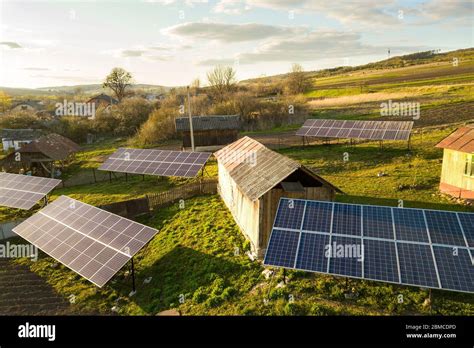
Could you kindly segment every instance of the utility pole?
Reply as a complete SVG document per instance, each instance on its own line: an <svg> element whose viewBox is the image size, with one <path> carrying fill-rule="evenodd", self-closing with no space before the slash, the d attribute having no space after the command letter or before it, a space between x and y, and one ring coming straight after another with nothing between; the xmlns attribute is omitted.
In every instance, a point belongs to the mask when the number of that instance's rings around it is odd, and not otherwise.
<svg viewBox="0 0 474 348"><path fill-rule="evenodd" d="M194 152L195 151L194 140L193 127L192 120L191 107L190 94L190 90L189 86L187 86L187 90L188 106L188 111L190 130L190 134L192 151Z"/></svg>

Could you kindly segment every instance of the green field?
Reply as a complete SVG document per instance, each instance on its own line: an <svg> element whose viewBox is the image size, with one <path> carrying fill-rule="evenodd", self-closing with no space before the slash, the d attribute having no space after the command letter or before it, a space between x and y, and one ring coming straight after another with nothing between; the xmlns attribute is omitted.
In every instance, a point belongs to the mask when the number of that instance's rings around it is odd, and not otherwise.
<svg viewBox="0 0 474 348"><path fill-rule="evenodd" d="M262 274L264 267L258 261L252 261L244 254L250 248L218 195L195 197L186 201L183 210L176 205L160 209L140 221L160 230L158 235L136 255L137 293L130 298L131 280L126 266L102 290L43 254L38 263L23 259L15 260L38 274L66 300L73 294L76 300L71 309L76 313L90 313L130 315L153 315L168 309L176 309L187 315L375 315L410 314L474 315L474 295L434 290L431 308L428 302L429 292L425 289L295 271L286 271L287 284L283 284L283 271L278 270L268 279ZM380 103L387 100L420 102L422 116L416 121L409 152L404 142L384 142L382 148L378 142L361 142L354 146L343 140L326 145L314 141L310 146L295 146L279 149L281 153L301 162L341 189L345 194L337 194L336 201L345 202L449 210L474 211L469 203L440 194L438 190L442 161L442 150L433 146L462 124L471 121L474 102L474 49L440 55L420 62L421 66L409 61L402 67L390 68L390 64L403 64L399 58L347 72L308 72L312 85L305 95L310 117L345 119L380 119ZM95 206L165 191L193 180L185 179L130 176L127 183L122 175L109 183L103 172L96 172L100 182L90 185L92 171L115 149L128 144L128 139L109 139L98 144L86 146L64 173L66 187L55 189L51 200L65 194ZM7 221L29 216L34 213L0 207L0 220ZM293 124L262 132L246 133L252 135L275 135L300 127ZM206 167L206 176L216 177L217 163L212 159ZM460 57L458 68L451 64L453 57ZM144 283L151 276L151 282Z"/></svg>
<svg viewBox="0 0 474 348"><path fill-rule="evenodd" d="M426 302L428 290L359 280L347 280L343 278L295 271L287 271L288 283L282 286L282 271L267 279L262 275L263 267L257 262L251 262L245 254L249 246L233 221L230 213L217 196L204 196L186 200L184 210L176 205L161 209L143 222L160 230L159 234L135 257L138 291L134 297L128 297L131 287L131 279L126 267L104 289L99 289L63 266L51 267L56 261L44 256L36 263L26 260L20 261L42 276L65 298L75 294L76 301L72 308L79 312L88 312L153 315L171 307L189 315L289 315L302 314L321 315L342 314L347 315L430 314L430 309ZM386 143L382 149L377 142L369 142L350 147L348 143L287 148L280 152L315 169L321 175L342 189L346 194L337 196L337 201L396 206L402 200L405 207L417 207L452 210L473 210L468 206L458 203L439 194L437 190L440 172L442 151L433 147L437 142L451 132L453 128L425 131L423 135L414 134L412 151L408 151L403 143ZM181 183L174 180L136 177L127 183L123 180L56 190L53 198L60 194L66 194L92 204L101 204L165 190ZM444 291L434 291L432 314L474 314L474 296ZM79 155L80 167L86 168L91 165L86 159L94 160L93 154L110 152L103 148ZM215 163L209 166L210 175L215 175ZM343 162L343 153L349 153L349 161ZM400 304L397 299L400 294L406 299ZM149 284L142 283L147 277L153 277ZM385 172L387 176L377 177L378 172Z"/></svg>

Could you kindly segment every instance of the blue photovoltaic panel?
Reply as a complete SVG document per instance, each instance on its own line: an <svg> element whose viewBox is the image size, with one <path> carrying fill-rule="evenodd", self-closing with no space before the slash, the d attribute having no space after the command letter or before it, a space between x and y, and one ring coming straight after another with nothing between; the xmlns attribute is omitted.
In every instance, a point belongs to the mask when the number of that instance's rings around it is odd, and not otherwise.
<svg viewBox="0 0 474 348"><path fill-rule="evenodd" d="M264 263L265 264L290 268L293 268L295 260L297 247L300 233L298 232L279 230L273 230L268 246L267 251L265 258Z"/></svg>
<svg viewBox="0 0 474 348"><path fill-rule="evenodd" d="M412 241L429 243L429 240L427 232L427 228L424 220L423 211L421 210L412 209L394 208L393 210L395 227L397 240Z"/></svg>
<svg viewBox="0 0 474 348"><path fill-rule="evenodd" d="M306 210L305 217L303 225L303 230L311 231L324 232L328 233L330 232L333 203L322 202L308 201L306 205Z"/></svg>
<svg viewBox="0 0 474 348"><path fill-rule="evenodd" d="M399 258L402 283L406 284L439 288L435 266L430 246L426 245L403 243L397 243Z"/></svg>
<svg viewBox="0 0 474 348"><path fill-rule="evenodd" d="M365 238L365 236L378 238L393 239L394 238L393 223L391 211L391 208L384 207L368 206L364 206L363 209L363 234Z"/></svg>
<svg viewBox="0 0 474 348"><path fill-rule="evenodd" d="M458 213L458 216L462 226L464 234L467 240L468 244L470 248L474 248L474 214L464 213Z"/></svg>
<svg viewBox="0 0 474 348"><path fill-rule="evenodd" d="M329 272L335 274L354 277L362 277L362 261L363 255L362 240L359 238L332 236L331 243L332 253L336 253L335 258L331 253L329 261L330 265L329 268ZM343 252L342 255L338 255L342 248Z"/></svg>
<svg viewBox="0 0 474 348"><path fill-rule="evenodd" d="M438 288L456 291L473 292L472 281L473 264L470 253L474 256L474 248L467 249L466 245L471 246L474 238L474 214L415 209L335 203L294 199L292 209L287 206L289 199L281 198L282 205L278 211L265 258L265 265L270 265L365 279L423 287ZM449 253L454 248L460 252L456 258ZM327 258L326 251L329 246L335 250Z"/></svg>
<svg viewBox="0 0 474 348"><path fill-rule="evenodd" d="M460 290L470 292L474 292L474 267L467 249L443 247L439 246L433 246L434 251L437 262L441 284L443 289Z"/></svg>
<svg viewBox="0 0 474 348"><path fill-rule="evenodd" d="M328 257L326 257L326 247L329 243L329 235L320 234L312 233L302 233L298 251L298 255L296 264L296 268L304 270L308 270L316 272L327 272L327 265Z"/></svg>
<svg viewBox="0 0 474 348"><path fill-rule="evenodd" d="M464 239L456 214L449 212L434 211L426 210L425 213L429 231L431 238L431 242L434 244L441 244L457 246L467 246Z"/></svg>
<svg viewBox="0 0 474 348"><path fill-rule="evenodd" d="M274 226L279 228L300 229L305 202L300 200L281 199L279 204L278 211L276 217Z"/></svg>
<svg viewBox="0 0 474 348"><path fill-rule="evenodd" d="M398 265L395 247L395 242L387 241L364 239L364 278L398 283L399 281Z"/></svg>
<svg viewBox="0 0 474 348"><path fill-rule="evenodd" d="M335 204L334 209L333 226L332 233L350 235L361 236L361 207L357 205L341 204Z"/></svg>

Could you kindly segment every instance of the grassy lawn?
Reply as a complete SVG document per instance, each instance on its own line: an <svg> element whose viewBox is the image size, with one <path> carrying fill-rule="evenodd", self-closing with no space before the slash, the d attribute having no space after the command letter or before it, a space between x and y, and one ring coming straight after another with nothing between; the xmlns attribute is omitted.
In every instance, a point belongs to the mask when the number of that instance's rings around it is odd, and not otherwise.
<svg viewBox="0 0 474 348"><path fill-rule="evenodd" d="M131 290L131 278L126 266L103 289L99 289L78 275L43 255L37 263L22 259L18 261L43 277L65 298L75 295L74 307L78 312L129 315L153 315L172 307L188 315L329 315L333 314L346 315L429 314L428 291L424 289L379 283L296 271L287 271L287 285L282 284L282 271L278 270L267 280L262 274L263 268L260 263L250 261L245 254L249 246L232 219L231 215L218 196L202 196L185 201L185 208L181 209L176 205L161 209L141 222L159 229L159 233L135 258L136 276L138 292L132 297L127 296ZM386 142L382 150L376 142L362 143L352 147L346 143L287 148L280 152L316 169L324 177L342 189L346 194L337 196L337 201L396 206L402 199L405 207L418 207L453 210L472 210L472 208L452 201L439 194L437 190L441 166L442 151L432 146L451 132L452 127L440 130L425 131L423 135L413 134L413 151L407 151L405 142ZM148 192L158 192L181 183L172 179L163 179L134 177L127 183L123 180L56 190L54 196L66 194L93 204L98 204L140 196ZM474 315L474 295L434 290L433 314ZM217 174L214 163L208 166L210 175ZM345 153L349 155L349 161L342 161ZM377 177L378 172L385 172L387 176ZM403 295L403 303L398 302L398 295ZM148 285L143 281L152 276Z"/></svg>

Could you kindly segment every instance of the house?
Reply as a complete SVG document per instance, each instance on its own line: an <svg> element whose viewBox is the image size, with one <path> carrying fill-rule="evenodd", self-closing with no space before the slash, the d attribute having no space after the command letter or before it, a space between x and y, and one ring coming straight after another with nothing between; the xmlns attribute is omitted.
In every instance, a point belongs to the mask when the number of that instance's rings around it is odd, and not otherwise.
<svg viewBox="0 0 474 348"><path fill-rule="evenodd" d="M214 116L200 116L192 117L193 132L194 138L194 145L202 150L215 150L220 148L237 140L240 127L240 120L239 115L216 115ZM191 147L191 141L189 121L189 117L180 117L175 120L176 131L183 137L183 148L187 148Z"/></svg>
<svg viewBox="0 0 474 348"><path fill-rule="evenodd" d="M118 100L114 98L103 93L100 94L89 99L86 103L93 103L95 104L95 108L96 110L100 107L104 108L108 108L109 106L118 104Z"/></svg>
<svg viewBox="0 0 474 348"><path fill-rule="evenodd" d="M12 111L39 111L43 109L44 109L44 103L41 101L28 99L28 100L17 101L13 103L11 110Z"/></svg>
<svg viewBox="0 0 474 348"><path fill-rule="evenodd" d="M3 151L7 151L10 149L18 150L22 145L29 143L34 140L38 138L42 135L42 131L35 129L2 129L0 132L1 135Z"/></svg>
<svg viewBox="0 0 474 348"><path fill-rule="evenodd" d="M31 171L33 175L56 177L56 168L63 167L73 158L74 154L80 150L79 146L71 140L58 134L54 133L42 136L24 145L18 150L6 156L0 163L4 171L16 173Z"/></svg>
<svg viewBox="0 0 474 348"><path fill-rule="evenodd" d="M218 163L218 190L224 202L231 212L237 224L247 239L251 242L252 250L259 257L263 257L269 240L276 211L281 197L321 200L333 200L336 192L343 193L338 188L328 182L300 163L269 149L262 144L246 136L214 153Z"/></svg>
<svg viewBox="0 0 474 348"><path fill-rule="evenodd" d="M467 125L456 130L436 145L436 147L444 149L441 177L439 188L441 192L448 194L452 196L467 199L474 199L474 165L473 161L474 147L474 125Z"/></svg>

